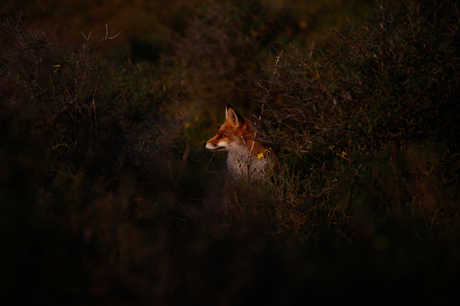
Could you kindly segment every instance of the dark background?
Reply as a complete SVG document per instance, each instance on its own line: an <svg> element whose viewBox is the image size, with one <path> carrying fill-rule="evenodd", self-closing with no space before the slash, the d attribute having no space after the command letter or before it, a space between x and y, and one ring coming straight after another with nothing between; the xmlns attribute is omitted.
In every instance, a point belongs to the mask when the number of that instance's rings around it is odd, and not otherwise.
<svg viewBox="0 0 460 306"><path fill-rule="evenodd" d="M327 303L338 302L447 304L458 297L460 251L459 192L459 21L454 1L303 1L122 1L8 1L2 5L0 39L1 48L0 183L1 299L33 304L118 305L151 304L206 304L215 305ZM280 170L263 186L244 186L232 196L230 207L224 207L222 196L226 153L212 154L201 146L222 124L227 103L262 126L280 161Z"/></svg>

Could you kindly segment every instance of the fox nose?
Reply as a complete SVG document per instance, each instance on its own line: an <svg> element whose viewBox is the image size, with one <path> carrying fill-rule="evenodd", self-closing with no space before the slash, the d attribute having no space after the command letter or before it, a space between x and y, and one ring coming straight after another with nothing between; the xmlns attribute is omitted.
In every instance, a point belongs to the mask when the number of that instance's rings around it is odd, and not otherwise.
<svg viewBox="0 0 460 306"><path fill-rule="evenodd" d="M205 143L204 141L203 146L206 147L206 142Z"/></svg>

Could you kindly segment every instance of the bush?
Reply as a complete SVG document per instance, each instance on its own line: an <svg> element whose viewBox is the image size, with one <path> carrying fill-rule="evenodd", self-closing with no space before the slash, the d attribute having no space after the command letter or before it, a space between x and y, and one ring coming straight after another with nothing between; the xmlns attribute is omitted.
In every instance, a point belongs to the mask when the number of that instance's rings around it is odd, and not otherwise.
<svg viewBox="0 0 460 306"><path fill-rule="evenodd" d="M107 32L99 44L94 45L87 39L82 43L68 47L60 45L59 35L49 36L39 30L23 29L20 19L16 21L3 12L0 32L4 34L0 67L2 95L0 153L1 174L0 179L2 238L6 252L2 252L2 259L9 264L1 280L1 297L17 295L22 289L29 293L22 298L37 301L67 298L77 292L84 299L106 292L114 280L123 278L134 271L134 266L127 266L108 281L107 275L113 275L112 266L120 262L120 246L124 255L142 262L150 251L142 230L135 223L145 219L149 230L154 232L158 225L154 220L170 209L175 214L173 206L155 204L159 202L169 204L183 166L180 162L185 149L181 119L170 107L174 98L159 79L161 67L125 64L121 67L114 67L104 62L99 53L99 46L110 38Z"/></svg>
<svg viewBox="0 0 460 306"><path fill-rule="evenodd" d="M348 299L386 303L402 293L414 300L440 302L457 291L459 223L458 218L459 133L458 108L458 15L456 10L431 13L411 5L395 10L382 9L380 21L336 30L336 39L326 46L305 51L292 46L271 59L269 50L279 39L289 42L301 26L291 11L272 9L258 1L236 2L199 7L189 25L178 21L181 36L151 63L127 56L116 63L106 62L98 52L109 38L108 32L97 44L83 37L83 44L63 45L61 37L22 27L22 23L3 13L0 31L2 38L0 66L0 214L3 270L0 287L0 297L20 296L34 304L59 300L79 304L164 304L217 303L239 304L256 299L265 304L295 303L307 300L336 301ZM281 161L280 171L261 186L242 186L229 209L222 209L216 159L195 144L214 133L225 103L237 100L238 106L260 105L257 126L268 131L264 140L272 144Z"/></svg>
<svg viewBox="0 0 460 306"><path fill-rule="evenodd" d="M453 13L433 20L424 19L417 5L407 5L397 11L381 8L381 21L361 27L352 26L338 30L332 48L317 49L313 45L309 52L295 49L289 54L280 53L275 63L268 71L269 77L251 82L259 91L258 99L261 109L262 124L271 132L266 139L280 148L284 157L284 173L275 184L279 206L272 226L308 232L320 224L328 227L333 224L356 234L355 226L359 228L360 235L366 237L385 220L406 220L414 218L422 223L420 231L424 232L423 223L430 230L438 226L445 228L452 225L457 207L458 193L456 186L458 182L458 102L459 70L458 44L459 32L457 14Z"/></svg>

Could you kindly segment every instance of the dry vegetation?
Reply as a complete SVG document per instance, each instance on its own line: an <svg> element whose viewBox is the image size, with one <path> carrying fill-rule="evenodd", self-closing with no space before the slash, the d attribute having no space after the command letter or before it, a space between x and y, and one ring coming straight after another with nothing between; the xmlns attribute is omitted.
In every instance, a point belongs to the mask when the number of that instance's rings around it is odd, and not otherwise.
<svg viewBox="0 0 460 306"><path fill-rule="evenodd" d="M346 300L379 304L397 301L443 304L455 296L458 287L460 222L459 217L459 86L460 80L459 11L451 2L411 3L390 8L374 6L377 16L359 24L351 20L332 30L329 41L301 47L299 37L305 34L304 19L311 22L324 7L316 3L307 10L294 0L285 6L274 0L270 6L257 1L195 2L190 7L175 1L164 5L190 15L187 21L171 20L161 39L148 46L155 56L145 56L136 48L120 56L104 48L118 39L126 40L127 34L111 28L91 34L85 30L79 43L67 44L64 32L52 34L24 25L22 19L8 12L1 13L0 86L0 207L2 276L0 280L0 297L21 299L30 304L54 303L77 304L244 304L248 303L289 304L304 302L342 302ZM200 144L215 133L227 102L239 110L256 109L253 117L280 158L280 170L263 186L243 186L235 193L230 206L223 210L221 196L224 154L210 155ZM152 23L168 20L172 12L155 15ZM139 40L129 46L139 48Z"/></svg>

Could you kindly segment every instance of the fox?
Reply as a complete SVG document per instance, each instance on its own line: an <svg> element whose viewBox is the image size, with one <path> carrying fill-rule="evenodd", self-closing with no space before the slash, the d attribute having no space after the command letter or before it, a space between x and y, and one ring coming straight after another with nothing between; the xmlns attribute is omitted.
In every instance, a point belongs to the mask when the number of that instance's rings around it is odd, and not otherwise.
<svg viewBox="0 0 460 306"><path fill-rule="evenodd" d="M270 172L277 166L277 158L271 147L258 139L260 133L252 123L237 112L228 103L225 110L225 121L218 130L217 134L205 143L205 148L213 152L228 151L227 162L227 173L226 184L232 185L237 183L258 181L265 180Z"/></svg>

